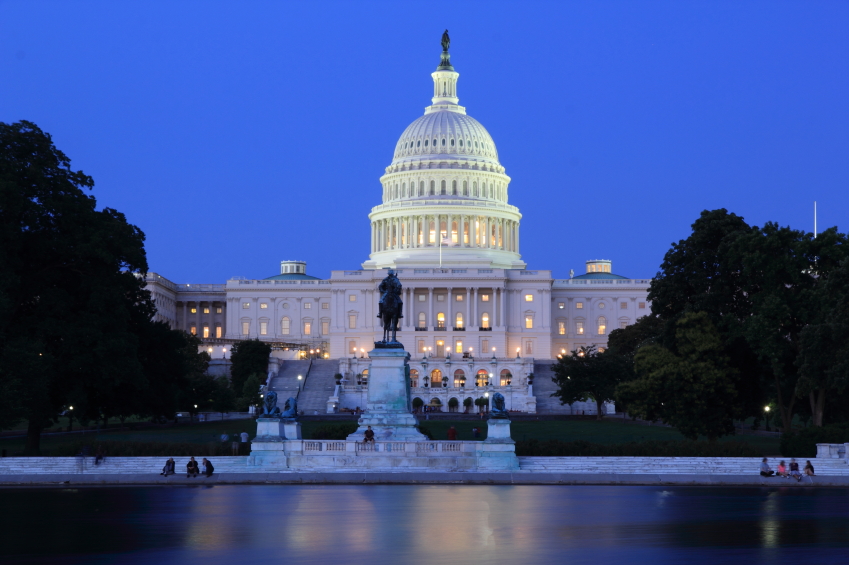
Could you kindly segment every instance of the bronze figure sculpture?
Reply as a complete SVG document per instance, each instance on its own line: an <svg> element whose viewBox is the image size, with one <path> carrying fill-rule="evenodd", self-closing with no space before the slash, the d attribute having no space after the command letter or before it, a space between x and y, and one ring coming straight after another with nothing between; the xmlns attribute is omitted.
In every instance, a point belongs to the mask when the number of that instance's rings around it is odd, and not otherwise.
<svg viewBox="0 0 849 565"><path fill-rule="evenodd" d="M396 340L396 333L398 329L399 320L403 317L402 313L403 303L401 296L402 286L396 275L394 270L390 269L387 276L380 284L378 288L381 294L379 304L379 312L377 317L381 319L383 327L383 340L377 343L385 346L391 344L398 346L402 345Z"/></svg>

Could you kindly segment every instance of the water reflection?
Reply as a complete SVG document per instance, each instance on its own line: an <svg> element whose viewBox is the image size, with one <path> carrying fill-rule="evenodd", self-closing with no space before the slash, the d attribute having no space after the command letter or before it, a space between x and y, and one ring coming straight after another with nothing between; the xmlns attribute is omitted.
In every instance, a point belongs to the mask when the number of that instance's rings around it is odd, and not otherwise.
<svg viewBox="0 0 849 565"><path fill-rule="evenodd" d="M0 562L43 563L168 563L199 559L206 563L402 563L551 563L555 562L592 563L609 559L622 563L712 563L744 559L751 563L778 563L780 557L799 563L816 554L818 562L842 562L849 540L849 492L837 489L664 488L640 487L510 486L268 486L148 488L0 489L0 533Z"/></svg>

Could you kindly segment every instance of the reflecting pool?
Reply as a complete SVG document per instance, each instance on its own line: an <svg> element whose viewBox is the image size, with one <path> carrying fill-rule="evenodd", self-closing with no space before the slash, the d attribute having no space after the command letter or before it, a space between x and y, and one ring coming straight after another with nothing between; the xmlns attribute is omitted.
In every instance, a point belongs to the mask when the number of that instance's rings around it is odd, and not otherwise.
<svg viewBox="0 0 849 565"><path fill-rule="evenodd" d="M227 564L348 563L437 564L507 563L516 564L557 563L630 564L701 563L848 563L849 555L849 489L556 486L284 486L201 486L35 489L0 489L0 563L146 563Z"/></svg>

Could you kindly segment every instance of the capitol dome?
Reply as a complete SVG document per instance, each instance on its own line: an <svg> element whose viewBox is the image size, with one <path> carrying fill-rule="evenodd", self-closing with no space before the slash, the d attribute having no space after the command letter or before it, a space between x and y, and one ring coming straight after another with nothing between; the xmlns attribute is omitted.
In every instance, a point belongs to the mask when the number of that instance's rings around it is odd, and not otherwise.
<svg viewBox="0 0 849 565"><path fill-rule="evenodd" d="M393 159L380 180L383 188L383 202L370 212L372 239L370 259L362 264L365 269L397 268L405 264L409 266L452 265L524 269L519 252L519 222L521 215L516 207L508 204L508 187L511 179L499 161L496 145L485 127L466 113L466 108L458 104L457 87L459 76L450 62L450 54L444 49L439 67L431 74L434 84L432 104L405 129L395 145Z"/></svg>

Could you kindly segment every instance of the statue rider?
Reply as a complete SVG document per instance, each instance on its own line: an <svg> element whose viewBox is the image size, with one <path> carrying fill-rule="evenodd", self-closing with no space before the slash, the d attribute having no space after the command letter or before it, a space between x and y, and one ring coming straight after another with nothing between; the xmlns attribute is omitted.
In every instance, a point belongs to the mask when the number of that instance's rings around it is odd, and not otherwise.
<svg viewBox="0 0 849 565"><path fill-rule="evenodd" d="M398 314L398 319L403 318L403 315L401 315L403 303L401 299L401 295L402 285L400 281L397 277L393 269L389 269L387 277L381 282L378 288L381 294L379 301L379 309L378 318L382 318L385 300L390 294L395 297L396 307Z"/></svg>

